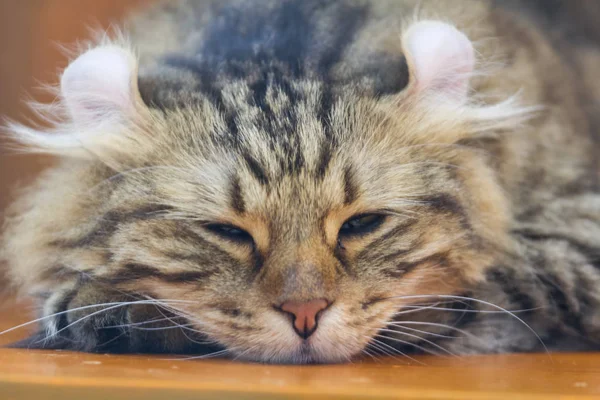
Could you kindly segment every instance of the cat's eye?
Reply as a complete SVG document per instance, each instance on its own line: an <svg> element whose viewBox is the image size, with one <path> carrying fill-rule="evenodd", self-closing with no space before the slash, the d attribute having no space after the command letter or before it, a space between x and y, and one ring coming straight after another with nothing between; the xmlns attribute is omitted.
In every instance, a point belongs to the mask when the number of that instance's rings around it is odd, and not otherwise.
<svg viewBox="0 0 600 400"><path fill-rule="evenodd" d="M233 225L223 224L210 224L205 227L213 233L223 238L234 242L253 245L254 242L252 236L246 231L240 228Z"/></svg>
<svg viewBox="0 0 600 400"><path fill-rule="evenodd" d="M339 231L339 238L363 235L372 232L378 228L383 222L386 216L379 214L361 214L348 219L341 227Z"/></svg>

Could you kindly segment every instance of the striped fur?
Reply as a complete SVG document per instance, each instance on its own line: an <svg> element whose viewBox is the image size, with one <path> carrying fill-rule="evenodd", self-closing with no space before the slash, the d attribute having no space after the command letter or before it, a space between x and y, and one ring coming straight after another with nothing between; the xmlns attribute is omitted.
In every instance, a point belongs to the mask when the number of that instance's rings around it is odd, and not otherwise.
<svg viewBox="0 0 600 400"><path fill-rule="evenodd" d="M37 150L57 154L61 162L20 193L6 217L2 256L8 263L8 276L24 294L38 298L42 316L73 310L45 320L40 334L20 346L127 352L193 352L222 347L237 357L270 362L337 362L351 359L367 348L391 351L446 351L459 354L541 350L597 349L600 338L600 201L597 161L597 118L592 107L600 98L600 88L594 78L600 59L594 25L553 3L503 0L267 0L189 1L159 4L127 22L122 39L112 41L139 62L131 79L134 102L126 119L101 131L71 121L64 103L51 109L65 118L56 121L54 133L78 135L66 145L47 132L16 125L11 128L15 138ZM442 98L447 82L426 94L420 91L415 62L402 41L411 26L433 18L455 26L473 42L478 55L476 69L462 78L470 87L462 102L453 102L456 92ZM317 332L306 341L298 337L278 304L324 298L333 303L321 316ZM353 215L381 214L381 222L359 236L339 237L340 227ZM133 304L90 315L89 305L145 299L179 300L170 308ZM251 240L222 237L213 225L228 224L249 232ZM139 330L135 324L145 322L186 325L179 329ZM581 6L600 13L595 2L581 0ZM391 332L398 324L421 331ZM566 20L578 17L580 29ZM548 27L570 27L549 33Z"/></svg>

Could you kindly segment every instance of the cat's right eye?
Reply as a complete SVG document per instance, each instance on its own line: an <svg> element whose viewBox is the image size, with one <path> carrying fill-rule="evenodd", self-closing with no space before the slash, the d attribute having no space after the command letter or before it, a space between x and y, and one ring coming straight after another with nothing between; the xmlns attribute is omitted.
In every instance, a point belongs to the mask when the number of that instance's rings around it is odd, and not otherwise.
<svg viewBox="0 0 600 400"><path fill-rule="evenodd" d="M227 224L210 224L205 226L210 232L222 238L236 243L254 245L254 241L251 235L246 231L236 226Z"/></svg>
<svg viewBox="0 0 600 400"><path fill-rule="evenodd" d="M361 214L353 217L344 222L340 229L338 234L340 238L344 237L357 236L369 233L375 230L382 224L385 219L385 216L381 214Z"/></svg>

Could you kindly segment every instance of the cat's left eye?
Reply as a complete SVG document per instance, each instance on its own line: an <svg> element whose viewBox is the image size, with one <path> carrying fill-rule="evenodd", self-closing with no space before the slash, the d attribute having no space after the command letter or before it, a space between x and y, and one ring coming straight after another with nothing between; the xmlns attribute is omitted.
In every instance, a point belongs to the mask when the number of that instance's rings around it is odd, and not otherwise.
<svg viewBox="0 0 600 400"><path fill-rule="evenodd" d="M379 227L383 222L386 216L379 214L362 214L353 217L347 220L341 227L339 231L339 236L340 238L370 233Z"/></svg>
<svg viewBox="0 0 600 400"><path fill-rule="evenodd" d="M223 224L210 224L205 227L213 233L225 239L239 243L250 244L254 243L252 236L246 231L240 228L233 225Z"/></svg>

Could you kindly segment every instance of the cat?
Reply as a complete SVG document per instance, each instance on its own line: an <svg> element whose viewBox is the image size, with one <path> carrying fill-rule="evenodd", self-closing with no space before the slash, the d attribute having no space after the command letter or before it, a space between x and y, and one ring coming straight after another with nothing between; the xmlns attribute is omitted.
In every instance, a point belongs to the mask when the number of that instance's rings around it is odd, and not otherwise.
<svg viewBox="0 0 600 400"><path fill-rule="evenodd" d="M234 0L190 1L162 2L131 17L119 33L84 47L61 75L58 100L45 111L53 126L45 129L11 123L7 129L24 150L56 154L58 162L17 195L5 218L2 256L10 282L39 305L40 331L15 347L130 353L193 353L272 363L337 363L364 356L416 353L463 354L600 349L600 193L598 161L599 50L594 16L600 12L597 1L566 2L491 0Z"/></svg>

